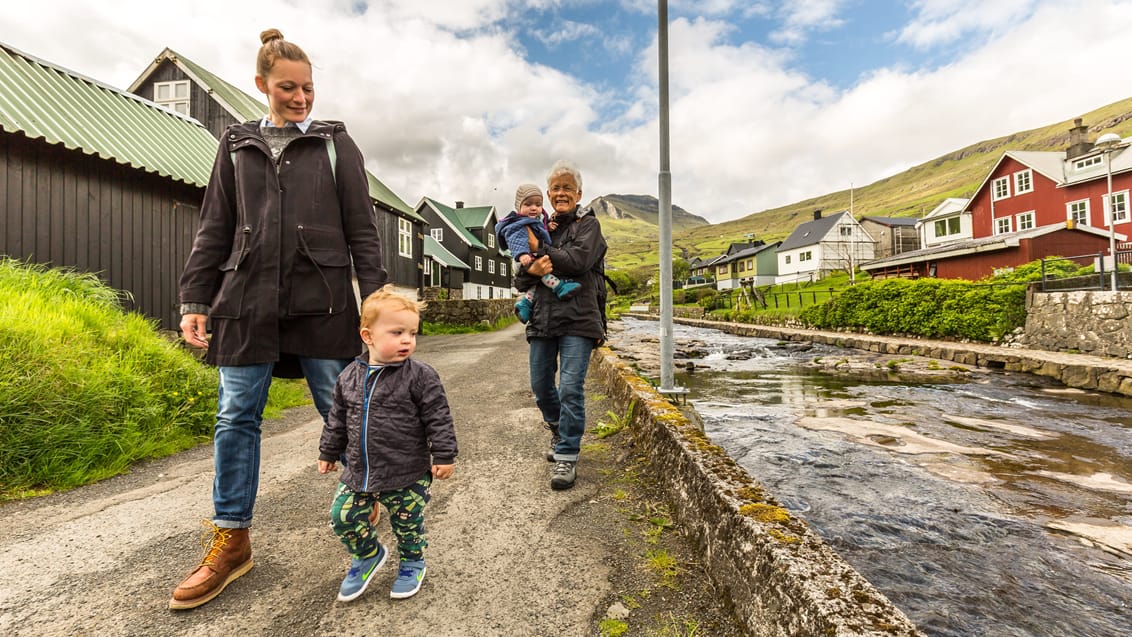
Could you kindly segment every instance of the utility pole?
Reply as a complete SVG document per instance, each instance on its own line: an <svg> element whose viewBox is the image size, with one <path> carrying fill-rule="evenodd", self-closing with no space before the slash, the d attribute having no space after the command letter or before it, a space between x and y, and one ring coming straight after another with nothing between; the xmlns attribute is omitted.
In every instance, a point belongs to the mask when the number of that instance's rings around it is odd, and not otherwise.
<svg viewBox="0 0 1132 637"><path fill-rule="evenodd" d="M687 390L675 388L673 366L674 350L673 335L672 218L669 119L668 46L668 21L667 0L658 0L658 46L659 144L659 239L660 301L661 306L660 319L660 393L665 394L684 394Z"/></svg>

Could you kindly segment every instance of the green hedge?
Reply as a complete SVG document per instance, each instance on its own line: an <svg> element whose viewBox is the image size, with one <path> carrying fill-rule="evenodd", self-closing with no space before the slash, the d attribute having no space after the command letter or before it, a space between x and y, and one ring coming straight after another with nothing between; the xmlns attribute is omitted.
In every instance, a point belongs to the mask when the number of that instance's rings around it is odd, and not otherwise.
<svg viewBox="0 0 1132 637"><path fill-rule="evenodd" d="M806 309L800 316L803 322L813 327L823 329L854 328L880 334L907 334L925 337L966 339L992 342L1025 323L1025 285L977 283L959 280L923 279L913 281L902 279L863 282L847 289L832 300Z"/></svg>

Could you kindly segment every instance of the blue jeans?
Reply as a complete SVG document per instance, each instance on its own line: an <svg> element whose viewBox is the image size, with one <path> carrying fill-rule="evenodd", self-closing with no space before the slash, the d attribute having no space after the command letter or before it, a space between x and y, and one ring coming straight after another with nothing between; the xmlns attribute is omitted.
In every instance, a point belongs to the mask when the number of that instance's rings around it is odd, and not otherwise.
<svg viewBox="0 0 1132 637"><path fill-rule="evenodd" d="M554 457L556 461L577 461L586 419L584 387L590 357L594 347L593 339L576 336L563 336L555 338L531 338L529 345L529 362L531 387L545 423L557 423L561 440L555 448ZM555 386L556 371L559 376L559 385Z"/></svg>
<svg viewBox="0 0 1132 637"><path fill-rule="evenodd" d="M220 367L220 382L214 440L214 457L215 475L213 489L214 514L213 523L222 528L250 528L259 479L261 428L262 416L272 378L273 362L259 365ZM300 364L318 411L325 422L333 401L333 391L338 375L350 364L349 360L301 358Z"/></svg>

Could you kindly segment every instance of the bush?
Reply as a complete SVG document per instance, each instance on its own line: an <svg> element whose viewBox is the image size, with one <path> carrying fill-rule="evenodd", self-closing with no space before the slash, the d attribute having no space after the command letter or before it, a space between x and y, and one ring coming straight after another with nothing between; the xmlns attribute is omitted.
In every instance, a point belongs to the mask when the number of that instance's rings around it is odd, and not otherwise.
<svg viewBox="0 0 1132 637"><path fill-rule="evenodd" d="M673 305L680 305L685 303L686 293L685 289L677 289L673 291Z"/></svg>
<svg viewBox="0 0 1132 637"><path fill-rule="evenodd" d="M4 258L0 263L0 348L6 359L0 370L0 499L40 490L72 487L120 473L133 461L173 453L209 438L216 408L217 373L177 345L159 336L149 319L122 311L117 292L101 283L94 275L52 270Z"/></svg>
<svg viewBox="0 0 1132 637"><path fill-rule="evenodd" d="M710 309L713 305L714 300L718 293L717 289L711 288L701 288L694 291L695 298L695 302L704 307Z"/></svg>
<svg viewBox="0 0 1132 637"><path fill-rule="evenodd" d="M913 281L902 279L864 282L847 289L832 300L807 308L799 317L810 326L827 329L846 328L864 329L876 334L908 334L926 337L970 339L980 341L994 341L1025 322L1025 284L995 285L956 280L924 279Z"/></svg>

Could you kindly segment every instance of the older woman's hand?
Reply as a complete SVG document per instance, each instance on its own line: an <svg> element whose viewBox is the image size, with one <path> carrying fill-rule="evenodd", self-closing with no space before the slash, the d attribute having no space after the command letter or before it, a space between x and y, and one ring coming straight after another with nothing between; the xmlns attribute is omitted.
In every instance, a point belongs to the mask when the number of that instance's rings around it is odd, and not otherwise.
<svg viewBox="0 0 1132 637"><path fill-rule="evenodd" d="M529 265L527 271L529 274L541 277L552 272L553 270L553 265L548 255L544 255Z"/></svg>

